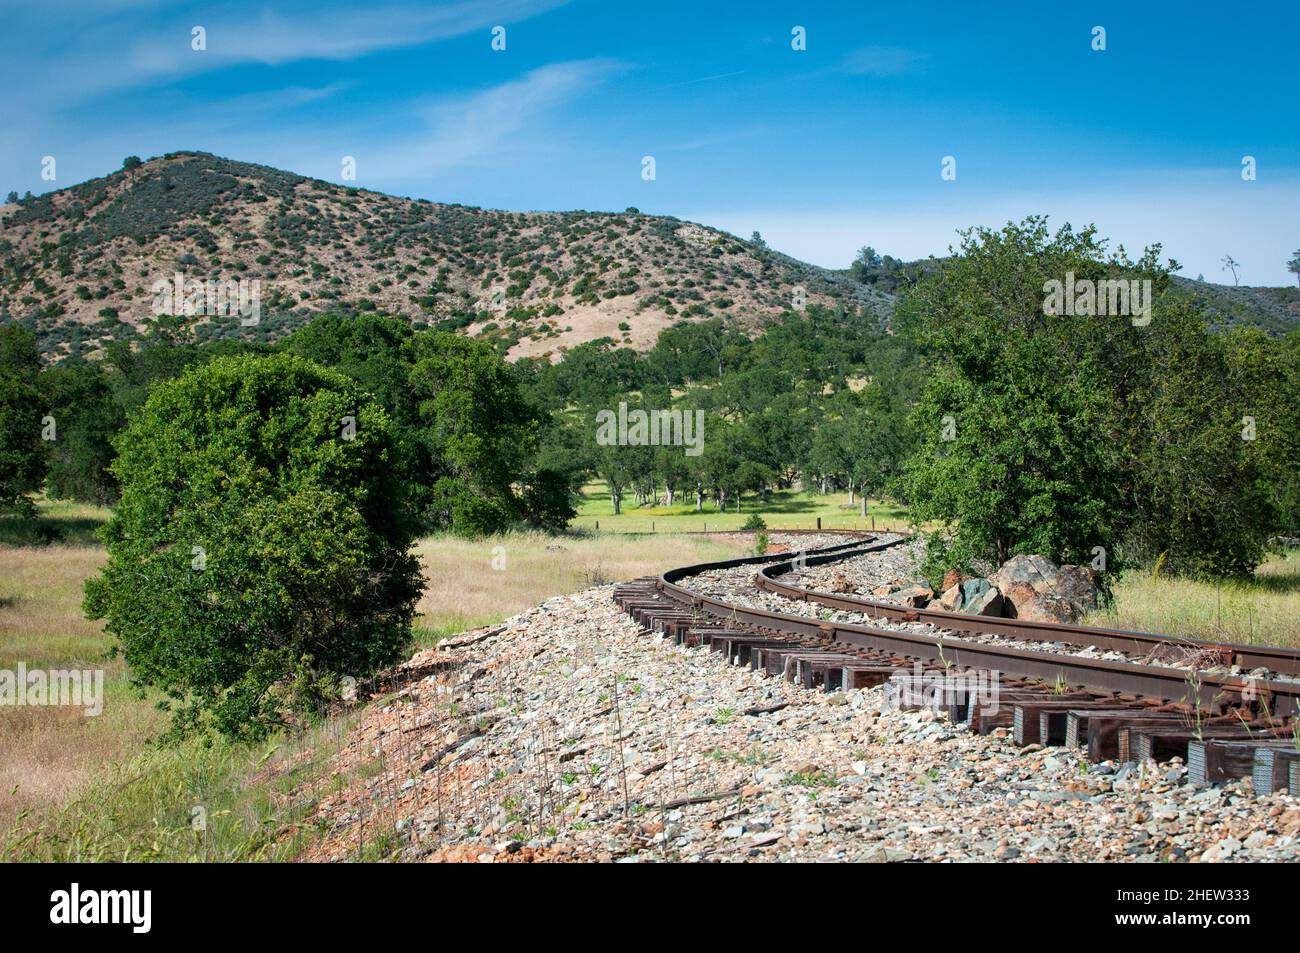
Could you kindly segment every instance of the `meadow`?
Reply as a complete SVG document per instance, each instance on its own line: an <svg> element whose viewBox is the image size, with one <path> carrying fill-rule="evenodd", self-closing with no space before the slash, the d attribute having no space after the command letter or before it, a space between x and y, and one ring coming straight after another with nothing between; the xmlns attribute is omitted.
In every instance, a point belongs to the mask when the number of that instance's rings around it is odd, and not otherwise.
<svg viewBox="0 0 1300 953"><path fill-rule="evenodd" d="M616 515L606 485L597 481L584 486L577 517L571 524L572 528L607 533L650 533L699 532L740 529L756 513L770 526L791 529L814 529L820 519L822 529L849 529L864 530L893 528L906 529L907 510L891 502L869 499L865 518L858 501L850 506L847 493L821 494L791 490L775 490L763 497L749 493L742 498L740 512L730 502L726 511L719 511L712 500L705 499L702 510L697 512L694 494L683 494L670 506L641 507L625 498L621 514Z"/></svg>

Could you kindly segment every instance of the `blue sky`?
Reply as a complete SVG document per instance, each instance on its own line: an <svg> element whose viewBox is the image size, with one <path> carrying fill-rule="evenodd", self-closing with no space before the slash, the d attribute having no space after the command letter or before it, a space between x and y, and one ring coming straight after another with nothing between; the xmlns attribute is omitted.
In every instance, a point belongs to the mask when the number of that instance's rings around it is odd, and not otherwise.
<svg viewBox="0 0 1300 953"><path fill-rule="evenodd" d="M1003 223L1035 211L1078 225L1090 222L1131 251L1158 240L1189 276L1231 282L1219 259L1234 255L1244 284L1292 284L1284 263L1300 245L1300 124L1296 123L1294 47L1300 32L1300 3L1113 3L627 3L553 0L435 3L399 0L197 4L110 0L0 1L4 139L0 152L0 190L44 191L108 173L125 157L194 148L340 181L342 156L355 156L358 185L398 194L507 209L639 209L699 220L746 236L757 228L773 247L819 264L843 268L863 243L903 258L945 253L960 226ZM1242 181L1242 158L1256 157L1257 180ZM942 157L956 157L956 180L940 178ZM655 156L656 180L641 179L641 158ZM190 49L195 25L206 28L207 50ZM41 181L41 161L57 159L56 181ZM492 28L505 26L506 50L492 50ZM1106 29L1106 51L1091 49L1093 27ZM806 50L790 48L795 26L806 28Z"/></svg>

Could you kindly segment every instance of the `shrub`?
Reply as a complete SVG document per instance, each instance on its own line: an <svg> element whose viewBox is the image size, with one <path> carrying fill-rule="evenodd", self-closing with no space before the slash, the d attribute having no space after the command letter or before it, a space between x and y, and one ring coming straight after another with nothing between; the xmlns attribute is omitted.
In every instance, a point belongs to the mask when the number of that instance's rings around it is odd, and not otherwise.
<svg viewBox="0 0 1300 953"><path fill-rule="evenodd" d="M344 676L363 677L399 659L409 640L414 603L420 591L419 565L409 551L412 535L403 491L392 475L393 436L388 416L349 379L296 356L224 357L156 386L117 443L119 455L112 469L121 485L121 504L103 532L110 556L101 576L87 583L86 612L105 620L139 685L159 688L169 697L175 735L211 728L235 739L256 739L286 720L291 712L311 709Z"/></svg>

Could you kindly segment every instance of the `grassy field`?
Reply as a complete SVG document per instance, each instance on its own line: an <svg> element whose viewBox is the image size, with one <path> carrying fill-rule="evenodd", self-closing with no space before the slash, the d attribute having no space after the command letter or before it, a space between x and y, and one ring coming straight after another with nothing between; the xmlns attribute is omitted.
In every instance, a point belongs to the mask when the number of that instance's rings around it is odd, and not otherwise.
<svg viewBox="0 0 1300 953"><path fill-rule="evenodd" d="M422 540L416 549L425 568L426 589L418 607L420 614L418 639L426 645L450 633L498 621L555 595L578 591L593 585L636 578L673 566L724 558L740 553L741 542L715 538L654 534L608 535L602 534L580 534L558 538L539 533L515 533L483 540L466 540L444 535Z"/></svg>
<svg viewBox="0 0 1300 953"><path fill-rule="evenodd" d="M0 667L103 669L106 675L104 712L94 718L66 708L5 706L0 717L0 859L45 858L257 859L285 856L284 832L311 837L297 825L330 780L320 778L344 725L335 719L299 737L279 736L266 745L191 744L168 748L149 743L166 725L168 717L130 687L123 662L108 657L110 639L81 613L82 584L97 572L105 557L92 532L108 516L104 510L43 502L39 531L65 541L45 546L12 545L30 538L27 531L0 519L0 562ZM498 621L554 595L580 590L598 582L627 579L684 563L725 557L738 552L739 541L680 536L618 537L574 535L560 538L524 533L471 542L451 537L431 537L418 546L429 584L419 604L416 641L427 645L450 633ZM191 812L198 806L206 812L207 832L199 836L191 828Z"/></svg>
<svg viewBox="0 0 1300 953"><path fill-rule="evenodd" d="M705 500L703 512L696 513L694 495L685 495L671 507L640 507L625 498L622 513L615 516L606 484L593 482L584 487L578 516L572 524L575 528L594 530L599 523L599 532L640 533L739 529L752 514L759 514L771 528L815 528L820 517L824 529L906 528L907 510L892 503L869 499L867 518L862 518L859 504L849 505L847 493L824 495L809 492L775 491L765 500L756 495L742 498L740 513L731 502L726 512L719 512L711 501Z"/></svg>
<svg viewBox="0 0 1300 953"><path fill-rule="evenodd" d="M1300 551L1292 551L1283 556L1274 556L1257 569L1254 579L1213 583L1166 577L1153 578L1149 571L1133 570L1123 575L1115 584L1113 606L1092 613L1083 621L1091 625L1173 634L1191 638L1300 647Z"/></svg>

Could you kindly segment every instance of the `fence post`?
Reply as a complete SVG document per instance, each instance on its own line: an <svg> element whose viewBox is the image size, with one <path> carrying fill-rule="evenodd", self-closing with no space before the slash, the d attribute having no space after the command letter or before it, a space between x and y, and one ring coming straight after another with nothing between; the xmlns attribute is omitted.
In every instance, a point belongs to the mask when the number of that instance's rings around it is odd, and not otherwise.
<svg viewBox="0 0 1300 953"><path fill-rule="evenodd" d="M817 517L816 522L816 528L821 531L822 525L822 521L820 517Z"/></svg>

